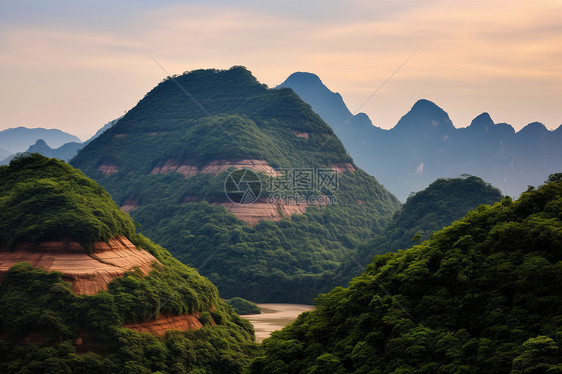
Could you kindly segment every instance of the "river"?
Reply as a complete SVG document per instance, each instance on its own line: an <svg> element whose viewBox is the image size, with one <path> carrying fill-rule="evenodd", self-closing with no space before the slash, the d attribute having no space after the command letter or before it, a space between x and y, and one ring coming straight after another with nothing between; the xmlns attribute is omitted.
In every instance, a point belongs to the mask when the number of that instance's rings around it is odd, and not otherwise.
<svg viewBox="0 0 562 374"><path fill-rule="evenodd" d="M310 305L292 304L281 304L266 303L264 304L256 304L261 310L261 314L245 315L240 316L250 321L253 325L255 330L256 340L259 343L270 336L273 331L281 329L296 319L302 312L314 310L314 306Z"/></svg>

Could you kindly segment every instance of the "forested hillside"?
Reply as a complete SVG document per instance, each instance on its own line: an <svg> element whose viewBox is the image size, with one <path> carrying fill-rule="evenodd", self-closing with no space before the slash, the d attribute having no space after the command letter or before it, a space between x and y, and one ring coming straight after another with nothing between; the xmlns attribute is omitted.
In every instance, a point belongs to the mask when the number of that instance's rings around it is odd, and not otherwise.
<svg viewBox="0 0 562 374"><path fill-rule="evenodd" d="M0 373L90 373L211 372L240 373L253 348L253 329L249 323L239 318L230 307L220 299L216 288L210 281L176 260L164 249L136 232L133 220L118 208L104 189L64 162L36 155L14 159L9 166L0 166L0 270ZM70 260L81 256L90 260L107 259L99 266L106 266L116 258L126 262L123 253L150 253L154 260L148 275L136 267L110 282L105 291L78 293L73 290L73 279L86 269L74 269ZM60 266L62 270L49 272L26 263L19 263L6 270L2 267L15 256L28 253L31 261L40 256L46 266ZM128 251L112 252L108 247L117 237L128 238L135 245Z"/></svg>
<svg viewBox="0 0 562 374"><path fill-rule="evenodd" d="M524 192L516 202L508 197L491 206L482 205L448 227L435 233L429 240L408 250L377 256L362 275L352 280L347 288L338 287L317 299L317 311L302 314L295 323L276 333L263 343L261 356L253 361L250 373L460 373L562 373L562 319L562 271L562 180L559 175L552 175L544 186Z"/></svg>
<svg viewBox="0 0 562 374"><path fill-rule="evenodd" d="M430 238L433 233L463 217L470 211L482 204L491 205L503 199L500 191L480 178L473 176L466 176L459 178L445 178L439 179L432 183L425 189L410 196L382 233L361 244L358 251L357 260L366 266L370 263L375 255L382 254L400 249L407 249Z"/></svg>
<svg viewBox="0 0 562 374"><path fill-rule="evenodd" d="M140 231L162 244L179 260L196 268L215 283L224 298L240 296L253 301L310 302L318 292L326 291L335 285L332 275L350 253L354 253L357 242L380 232L398 208L400 203L372 177L357 168L332 130L290 89L272 90L261 84L242 66L226 70L199 70L166 79L151 91L115 125L85 147L71 162L105 187L116 202L140 223ZM230 172L238 168L250 169L260 185L259 198L246 205L233 202L225 192L229 186L226 182ZM286 187L279 192L275 189L282 185Z"/></svg>

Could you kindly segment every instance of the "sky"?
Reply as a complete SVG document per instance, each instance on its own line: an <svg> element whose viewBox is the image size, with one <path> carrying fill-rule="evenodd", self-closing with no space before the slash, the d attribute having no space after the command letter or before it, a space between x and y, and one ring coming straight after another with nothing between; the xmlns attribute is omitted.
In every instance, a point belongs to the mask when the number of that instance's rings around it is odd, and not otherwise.
<svg viewBox="0 0 562 374"><path fill-rule="evenodd" d="M537 120L553 131L562 123L562 0L507 1L499 0L451 1L429 0L357 1L317 0L253 1L96 0L0 0L0 130L16 126L55 128L71 133L85 140L106 123L130 110L146 93L167 76L201 68L228 68L235 65L244 65L263 83L274 88L295 71L316 73L328 88L340 93L351 111L367 113L375 125L384 128L392 128L419 98L430 99L446 111L456 127L466 127L479 113L488 112L496 123L507 122L517 130Z"/></svg>

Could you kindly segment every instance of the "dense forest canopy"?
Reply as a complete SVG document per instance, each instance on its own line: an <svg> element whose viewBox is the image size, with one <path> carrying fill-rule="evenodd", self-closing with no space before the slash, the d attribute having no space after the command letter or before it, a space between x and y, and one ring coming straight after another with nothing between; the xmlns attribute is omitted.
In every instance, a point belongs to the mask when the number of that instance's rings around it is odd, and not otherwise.
<svg viewBox="0 0 562 374"><path fill-rule="evenodd" d="M534 373L562 373L562 268L562 183L553 175L551 183L524 193L516 202L508 197L491 206L482 205L448 227L435 233L430 239L408 250L377 256L362 275L352 280L347 288L338 287L318 298L316 311L302 314L295 323L278 332L263 343L260 356L253 361L250 372L257 373Z"/></svg>
<svg viewBox="0 0 562 374"><path fill-rule="evenodd" d="M104 189L62 161L32 155L12 161L10 166L0 168L2 216L2 243L17 244L23 240L78 240L84 243L107 239L117 235L125 235L139 248L149 251L159 261L147 277L134 269L109 283L109 289L93 295L77 295L59 272L47 272L24 263L14 265L3 277L0 287L0 373L142 373L159 372L180 373L211 372L240 373L254 347L252 326L248 322L239 318L229 306L220 299L216 287L195 270L174 259L169 252L137 233L132 220L117 207ZM125 324L152 321L159 317L191 315L202 327L198 329L169 332L162 338L124 328ZM2 251L11 250L5 246Z"/></svg>
<svg viewBox="0 0 562 374"><path fill-rule="evenodd" d="M46 158L37 154L16 158L7 166L0 166L0 245L11 247L14 243L30 241L34 243L62 238L76 240L86 247L97 241L105 241L121 235L129 237L134 233L135 229L133 222L114 202L109 194L95 182L85 177L83 173L60 161Z"/></svg>
<svg viewBox="0 0 562 374"><path fill-rule="evenodd" d="M228 70L199 70L166 79L151 91L115 125L85 147L70 163L104 186L119 205L132 201L137 205L130 213L132 218L140 224L140 231L165 246L179 260L196 268L215 283L224 299L239 296L253 301L297 302L310 303L317 293L327 291L342 280L336 276L337 269L348 255L355 253L356 244L380 232L401 204L373 178L355 166L334 132L291 89L269 89L260 83L244 67L234 67ZM335 195L335 204L311 204L301 215L282 214L279 221L264 221L252 226L227 211L223 205L229 201L225 193L225 182L229 171L218 174L196 173L187 177L177 172L153 172L166 162L202 169L209 161L249 159L265 161L271 168L290 170L317 170L335 165L345 165L338 175L336 191L321 189L303 191L303 195ZM259 178L265 186L272 177L261 173ZM102 167L108 165L116 172L107 174Z"/></svg>
<svg viewBox="0 0 562 374"><path fill-rule="evenodd" d="M501 191L487 183L479 177L469 175L458 178L440 178L429 185L426 189L411 195L385 228L383 232L360 244L356 259L364 266L370 263L375 255L382 254L400 249L407 249L429 238L435 232L463 217L470 211L482 204L490 205L500 201L502 197Z"/></svg>

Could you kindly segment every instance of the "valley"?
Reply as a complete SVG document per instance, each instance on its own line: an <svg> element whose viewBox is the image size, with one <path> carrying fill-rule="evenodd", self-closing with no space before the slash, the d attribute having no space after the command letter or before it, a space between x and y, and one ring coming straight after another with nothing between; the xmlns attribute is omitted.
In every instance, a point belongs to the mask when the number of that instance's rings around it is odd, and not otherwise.
<svg viewBox="0 0 562 374"><path fill-rule="evenodd" d="M226 70L196 70L163 80L121 118L103 127L93 139L80 145L69 163L32 152L18 155L0 169L0 372L131 373L398 373L555 373L560 371L562 336L560 288L562 255L562 173L551 173L513 199L481 176L445 172L433 180L428 175L403 202L357 163L345 146L346 140L290 88L268 89L244 67L236 66ZM445 112L427 100L419 100L394 130L407 135L413 128L426 130L400 138L433 139L444 126L452 135L456 131ZM29 149L50 152L46 143L39 140ZM338 95L328 108L343 110ZM197 96L197 102L188 98L178 84ZM398 142L393 148L419 152ZM383 164L369 158L364 167ZM545 171L534 162L538 176ZM537 130L535 124L521 133Z"/></svg>

